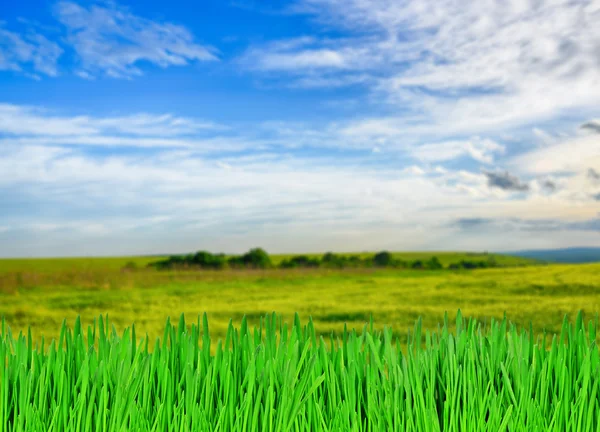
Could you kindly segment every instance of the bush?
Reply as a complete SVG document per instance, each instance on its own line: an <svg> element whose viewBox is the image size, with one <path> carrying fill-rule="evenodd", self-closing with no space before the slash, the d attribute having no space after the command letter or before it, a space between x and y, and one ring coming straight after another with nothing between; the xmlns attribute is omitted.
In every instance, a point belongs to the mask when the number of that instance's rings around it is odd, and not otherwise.
<svg viewBox="0 0 600 432"><path fill-rule="evenodd" d="M204 251L199 251L192 257L191 261L193 265L205 269L222 269L226 267L227 263L226 258L224 254L214 254Z"/></svg>
<svg viewBox="0 0 600 432"><path fill-rule="evenodd" d="M295 256L288 260L284 260L280 265L281 268L317 268L321 265L318 259L310 258L304 255L298 255L300 256Z"/></svg>
<svg viewBox="0 0 600 432"><path fill-rule="evenodd" d="M377 253L373 258L373 264L378 267L388 267L392 265L393 263L393 257L391 253L386 251L384 251Z"/></svg>
<svg viewBox="0 0 600 432"><path fill-rule="evenodd" d="M481 261L476 261L462 260L457 263L453 263L448 266L448 269L453 270L457 270L462 269L471 270L481 268L487 268L496 266L495 260Z"/></svg>
<svg viewBox="0 0 600 432"><path fill-rule="evenodd" d="M272 263L270 258L267 252L260 248L254 248L245 254L241 256L241 261L244 266L250 268L267 268L272 267Z"/></svg>
<svg viewBox="0 0 600 432"><path fill-rule="evenodd" d="M435 255L426 262L426 268L430 270L438 270L443 269L443 266L439 260Z"/></svg>
<svg viewBox="0 0 600 432"><path fill-rule="evenodd" d="M424 265L422 261L423 260L417 260L413 262L411 266L412 269L424 269Z"/></svg>
<svg viewBox="0 0 600 432"><path fill-rule="evenodd" d="M346 262L345 257L329 252L328 252L322 256L321 265L328 268L342 268L346 266Z"/></svg>

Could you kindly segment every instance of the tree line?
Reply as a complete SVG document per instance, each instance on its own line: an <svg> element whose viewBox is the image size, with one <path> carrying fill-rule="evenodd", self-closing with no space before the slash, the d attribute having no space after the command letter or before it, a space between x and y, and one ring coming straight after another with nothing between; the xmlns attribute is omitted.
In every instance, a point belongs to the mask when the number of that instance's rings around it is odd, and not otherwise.
<svg viewBox="0 0 600 432"><path fill-rule="evenodd" d="M354 268L390 268L428 270L441 270L445 268L453 270L498 267L497 262L493 256L488 256L487 260L462 260L445 267L435 255L428 259L409 261L394 257L392 253L384 251L369 256L345 255L328 252L320 257L313 257L305 255L298 255L285 259L275 266L268 253L263 248L254 248L241 255L212 254L206 251L200 251L193 254L181 255L173 255L165 259L148 264L148 266L161 270L176 269L204 269L219 270L228 268L235 269L261 269L278 268L285 269L308 268L329 268L333 269Z"/></svg>

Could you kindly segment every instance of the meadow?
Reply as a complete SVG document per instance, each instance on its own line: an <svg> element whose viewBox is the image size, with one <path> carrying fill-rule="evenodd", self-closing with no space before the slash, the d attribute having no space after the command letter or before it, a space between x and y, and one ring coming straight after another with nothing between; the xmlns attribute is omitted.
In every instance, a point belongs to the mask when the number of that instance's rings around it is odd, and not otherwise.
<svg viewBox="0 0 600 432"><path fill-rule="evenodd" d="M581 309L587 318L600 311L600 265L527 265L532 261L498 257L518 267L457 271L436 271L381 269L355 269L333 270L325 269L189 271L159 271L143 267L155 258L21 260L0 260L0 313L15 332L31 328L33 338L58 336L63 320L72 323L78 315L86 325L101 314L108 315L119 331L135 322L140 334L148 333L151 339L161 335L167 317L176 318L182 313L191 319L206 311L216 338L224 336L230 319L238 325L244 315L253 326L261 315L275 311L289 321L297 312L302 320L312 317L318 335L339 334L344 325L359 328L372 317L378 325L389 325L404 342L407 329L421 316L425 329L435 328L446 312L453 314L460 308L465 315L478 318L485 323L493 317L500 319L505 314L514 324L528 326L531 321L534 331L559 332L565 314L572 318ZM471 255L436 253L440 260L447 264ZM137 270L122 269L131 260L139 266ZM274 261L287 258L274 256ZM415 256L426 258L424 253Z"/></svg>
<svg viewBox="0 0 600 432"><path fill-rule="evenodd" d="M202 270L194 269L160 270L147 266L158 257L18 260L0 260L0 432L43 431L190 431L194 430L359 431L600 430L600 358L597 327L600 308L600 264L551 265L505 256L493 256L500 267L471 270L448 270L449 265L461 260L489 260L488 254L435 253L446 268L439 270L403 268L293 268ZM429 259L432 254L394 254L402 260ZM274 264L290 256L274 256Z"/></svg>

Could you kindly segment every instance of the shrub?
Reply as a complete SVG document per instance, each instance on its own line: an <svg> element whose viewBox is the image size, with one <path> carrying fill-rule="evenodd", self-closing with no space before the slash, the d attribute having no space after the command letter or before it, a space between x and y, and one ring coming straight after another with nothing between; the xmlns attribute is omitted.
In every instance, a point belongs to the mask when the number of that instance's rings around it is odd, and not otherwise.
<svg viewBox="0 0 600 432"><path fill-rule="evenodd" d="M393 263L393 257L391 253L386 251L384 251L377 253L373 258L373 264L378 267L387 267L392 265Z"/></svg>
<svg viewBox="0 0 600 432"><path fill-rule="evenodd" d="M267 268L272 267L272 263L270 258L267 252L260 248L254 248L245 254L241 256L241 261L245 267L252 268Z"/></svg>
<svg viewBox="0 0 600 432"><path fill-rule="evenodd" d="M288 260L284 260L280 265L281 268L316 268L320 266L320 263L318 259L310 258L304 255L298 255L300 256L295 256Z"/></svg>
<svg viewBox="0 0 600 432"><path fill-rule="evenodd" d="M323 255L321 262L322 266L329 268L342 268L346 266L346 262L345 257L340 255L328 252Z"/></svg>
<svg viewBox="0 0 600 432"><path fill-rule="evenodd" d="M422 269L424 268L424 264L423 264L422 260L416 260L411 264L411 268L414 269Z"/></svg>
<svg viewBox="0 0 600 432"><path fill-rule="evenodd" d="M435 255L426 262L426 268L430 270L439 270L443 268L443 266L439 260Z"/></svg>
<svg viewBox="0 0 600 432"><path fill-rule="evenodd" d="M216 255L205 251L199 251L192 257L192 261L193 265L198 266L205 269L222 269L226 267L227 261L225 255L221 254Z"/></svg>

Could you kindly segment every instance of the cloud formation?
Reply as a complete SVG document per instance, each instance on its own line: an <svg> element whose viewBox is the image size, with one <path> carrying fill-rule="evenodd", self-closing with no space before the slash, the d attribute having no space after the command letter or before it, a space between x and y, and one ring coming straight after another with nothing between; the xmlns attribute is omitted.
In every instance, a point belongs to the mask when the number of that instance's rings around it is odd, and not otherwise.
<svg viewBox="0 0 600 432"><path fill-rule="evenodd" d="M73 2L61 1L55 7L57 19L67 28L67 41L74 49L80 62L82 73L92 75L101 73L116 78L126 78L143 74L138 63L145 61L163 68L170 66L181 66L193 61L213 61L217 59L214 48L196 43L193 36L185 27L169 23L160 23L137 16L125 9L113 5L104 7L97 4L85 8Z"/></svg>
<svg viewBox="0 0 600 432"><path fill-rule="evenodd" d="M453 0L396 1L384 0L300 0L292 10L297 13L312 16L318 24L338 32L338 36L289 39L250 48L245 57L248 69L267 73L268 80L277 71L288 78L286 84L312 86L316 84L338 86L345 83L365 85L376 95L378 102L385 101L403 110L396 120L399 125L407 112L420 116L423 123L453 131L470 134L491 131L552 119L571 110L588 110L595 107L600 96L600 69L596 58L600 47L600 8L598 0L559 0L551 2L494 0L486 2L457 2Z"/></svg>
<svg viewBox="0 0 600 432"><path fill-rule="evenodd" d="M60 26L60 32L54 31L50 34L44 35L42 29L33 27L20 31L8 31L0 21L0 70L9 70L22 73L39 80L39 74L54 77L58 75L59 60L74 51L74 61L69 63L75 63L77 68L72 72L81 78L90 79L103 75L115 78L130 78L144 74L140 64L144 62L163 68L171 66L184 66L196 61L218 61L217 49L207 45L198 43L192 33L186 27L166 22L159 22L138 16L114 2L93 2L85 6L71 1L60 1L54 5L55 16Z"/></svg>
<svg viewBox="0 0 600 432"><path fill-rule="evenodd" d="M152 114L142 113L117 117L67 116L57 115L41 108L0 103L0 144L19 146L65 146L153 147L174 148L195 148L199 150L227 150L227 145L214 139L213 132L227 130L224 126L208 121L178 117L171 114ZM236 139L232 138L229 143L235 148Z"/></svg>
<svg viewBox="0 0 600 432"><path fill-rule="evenodd" d="M581 125L580 128L585 130L589 130L593 132L600 133L600 120L591 120Z"/></svg>
<svg viewBox="0 0 600 432"><path fill-rule="evenodd" d="M387 142L376 154L360 134L350 142L344 125L332 125L323 129L309 129L300 124L260 124L251 129L244 125L230 124L228 128L203 120L166 114L133 113L117 117L70 116L43 108L6 104L0 106L0 195L3 199L0 240L15 246L3 253L20 255L32 250L42 253L108 253L115 244L123 245L122 253L183 252L196 248L200 237L206 248L237 252L259 244L274 251L355 250L386 248L462 248L511 249L518 247L542 246L536 238L508 238L499 231L481 238L475 235L456 236L456 225L440 225L440 221L460 220L459 226L477 234L494 218L521 219L544 216L566 224L548 223L535 225L542 231L566 236L563 244L594 242L599 238L591 217L597 210L594 195L600 192L588 179L585 170L573 178L533 180L528 194L513 194L525 190L528 184L512 174L490 171L486 173L453 167L451 161L467 156L480 163L470 152L475 141L492 156L501 153L499 144L472 139L455 143L442 142L422 153L423 162L414 163L418 145ZM538 193L546 180L561 186L550 196ZM519 225L531 233L534 228L523 223ZM95 244L93 252L82 247ZM275 240L285 237L285 246Z"/></svg>
<svg viewBox="0 0 600 432"><path fill-rule="evenodd" d="M37 74L41 74L54 77L58 75L58 60L64 50L57 44L49 40L42 35L34 31L30 31L22 35L5 29L0 20L0 70L7 70L25 73L34 78L38 78Z"/></svg>
<svg viewBox="0 0 600 432"><path fill-rule="evenodd" d="M484 171L485 176L487 177L488 185L491 187L497 188L508 191L517 191L524 192L529 190L530 186L526 183L521 182L519 178L513 175L508 172L498 172Z"/></svg>
<svg viewBox="0 0 600 432"><path fill-rule="evenodd" d="M481 139L477 137L470 140L464 141L450 141L438 143L415 146L412 151L413 157L425 162L438 162L452 160L465 156L467 156L477 161L487 164L493 164L494 154L505 152L505 147L489 139Z"/></svg>
<svg viewBox="0 0 600 432"><path fill-rule="evenodd" d="M535 232L542 231L546 232L561 231L587 231L600 232L600 217L590 219L577 221L570 221L551 219L534 219L512 218L462 218L455 221L451 225L463 230L478 229L489 230L512 231L531 231Z"/></svg>

